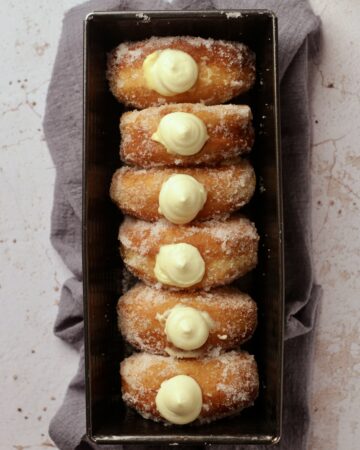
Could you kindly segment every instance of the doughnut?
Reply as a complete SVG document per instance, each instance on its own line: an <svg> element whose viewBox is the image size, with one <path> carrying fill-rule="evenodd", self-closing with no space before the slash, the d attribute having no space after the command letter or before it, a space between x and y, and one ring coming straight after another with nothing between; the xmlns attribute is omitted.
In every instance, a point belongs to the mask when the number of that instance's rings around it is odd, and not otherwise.
<svg viewBox="0 0 360 450"><path fill-rule="evenodd" d="M232 349L250 339L257 325L257 310L256 303L246 294L232 287L215 288L208 292L202 291L186 292L160 290L138 283L120 298L117 307L119 328L124 338L137 349L151 353L179 357L201 357L219 354ZM203 340L198 341L199 333L205 321L206 333ZM189 325L186 333L179 333L179 327L183 326ZM196 314L193 322L194 314L194 309ZM204 339L206 343L201 344Z"/></svg>
<svg viewBox="0 0 360 450"><path fill-rule="evenodd" d="M139 170L125 166L116 171L112 179L110 195L115 204L126 214L148 221L155 221L165 216L159 212L159 195L165 182L175 174L186 174L196 179L205 189L207 196L206 202L196 216L196 220L206 220L230 213L238 209L248 203L254 193L256 181L254 170L248 161L243 160L236 164L216 167L186 168L171 168Z"/></svg>
<svg viewBox="0 0 360 450"><path fill-rule="evenodd" d="M110 90L119 102L141 109L150 106L156 106L166 103L193 103L218 104L223 103L250 89L255 82L255 55L248 47L240 43L186 36L175 37L152 37L144 41L122 43L108 54L107 74Z"/></svg>
<svg viewBox="0 0 360 450"><path fill-rule="evenodd" d="M178 359L145 353L134 354L122 361L120 371L122 386L122 398L127 405L133 408L145 418L168 423L184 424L188 423L199 424L208 422L238 413L245 408L253 404L258 395L259 383L257 367L254 357L246 352L231 351L216 357L200 359Z"/></svg>
<svg viewBox="0 0 360 450"><path fill-rule="evenodd" d="M233 216L223 221L213 220L186 225L175 225L164 219L151 223L126 216L119 231L120 250L123 260L130 272L148 284L154 284L159 287L178 289L205 289L230 283L235 279L245 274L256 266L257 262L258 235L254 224L244 217Z"/></svg>
<svg viewBox="0 0 360 450"><path fill-rule="evenodd" d="M201 104L184 103L165 105L158 107L152 107L139 111L126 112L121 116L120 123L121 142L120 153L122 160L128 164L143 167L166 166L172 165L189 166L202 164L213 165L238 155L247 153L251 150L254 140L254 131L252 125L252 114L250 108L245 105L232 105L234 104L208 106ZM161 120L165 117L170 117L179 112L192 114L202 121L206 128L208 137L201 149L196 154L184 155L168 151L164 145L151 138L157 131Z"/></svg>

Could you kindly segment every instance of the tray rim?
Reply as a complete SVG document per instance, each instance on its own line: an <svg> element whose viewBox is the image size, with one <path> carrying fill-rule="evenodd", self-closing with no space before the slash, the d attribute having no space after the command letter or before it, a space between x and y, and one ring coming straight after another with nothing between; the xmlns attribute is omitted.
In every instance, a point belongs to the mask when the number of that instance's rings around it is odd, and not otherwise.
<svg viewBox="0 0 360 450"><path fill-rule="evenodd" d="M243 15L268 15L272 21L273 49L272 56L275 79L273 86L275 127L274 132L275 154L275 161L277 170L276 187L277 218L279 233L278 243L279 261L279 306L280 312L279 319L279 337L278 348L280 371L280 377L277 387L277 405L280 414L276 417L276 432L272 435L260 434L256 435L244 434L240 437L229 435L224 436L209 435L207 440L200 436L181 436L180 429L178 439L173 435L163 434L154 438L151 444L155 443L172 445L185 444L253 444L274 445L280 441L282 434L283 410L284 345L284 324L285 292L284 235L282 180L280 113L279 73L278 66L278 32L277 17L273 10L266 9L233 9L211 10L138 10L116 11L94 11L87 14L83 22L83 86L82 175L82 252L83 286L84 328L85 391L86 401L86 436L93 442L97 444L122 444L149 443L148 436L132 435L123 436L94 434L92 417L90 405L92 395L90 385L89 331L88 290L88 284L87 249L84 243L87 242L87 226L86 222L87 212L86 142L87 120L86 108L87 102L87 28L94 17L111 16L135 20L141 19L140 14L151 18L200 17L222 18L230 13L240 13L239 17L230 17L231 20L241 19Z"/></svg>

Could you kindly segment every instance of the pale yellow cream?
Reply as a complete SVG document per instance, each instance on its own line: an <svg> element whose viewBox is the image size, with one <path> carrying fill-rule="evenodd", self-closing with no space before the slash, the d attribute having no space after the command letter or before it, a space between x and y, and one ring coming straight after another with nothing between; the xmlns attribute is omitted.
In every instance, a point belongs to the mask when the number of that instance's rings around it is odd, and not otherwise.
<svg viewBox="0 0 360 450"><path fill-rule="evenodd" d="M213 322L209 314L198 310L192 307L181 305L176 305L170 312L166 320L165 327L165 331L168 341L175 345L177 347L184 350L194 350L199 348L207 341L210 330L213 326Z"/></svg>
<svg viewBox="0 0 360 450"><path fill-rule="evenodd" d="M207 198L207 193L203 185L191 176L184 174L176 174L169 177L162 185L159 196L159 213L163 214L170 222L177 224L184 224L192 221L203 207Z"/></svg>
<svg viewBox="0 0 360 450"><path fill-rule="evenodd" d="M192 377L185 375L177 375L163 382L160 387L155 400L157 409L162 417L172 423L181 425L189 423L195 420L200 414L202 407L202 394L200 386Z"/></svg>
<svg viewBox="0 0 360 450"><path fill-rule="evenodd" d="M196 83L198 76L198 66L194 59L188 54L180 50L168 49L155 51L146 57L143 63L143 70L146 83L149 88L164 96L171 96L188 91Z"/></svg>
<svg viewBox="0 0 360 450"><path fill-rule="evenodd" d="M186 243L179 243L161 246L159 252L156 257L156 261L154 271L155 276L159 282L168 285L180 287L189 287L196 284L202 280L205 272L205 263L200 253L196 247Z"/></svg>
<svg viewBox="0 0 360 450"><path fill-rule="evenodd" d="M183 112L174 112L166 115L161 119L156 132L152 135L151 139L162 144L166 149L168 153L181 155L182 156L190 156L199 152L202 148L209 137L208 135L206 126L203 121L194 114Z"/></svg>

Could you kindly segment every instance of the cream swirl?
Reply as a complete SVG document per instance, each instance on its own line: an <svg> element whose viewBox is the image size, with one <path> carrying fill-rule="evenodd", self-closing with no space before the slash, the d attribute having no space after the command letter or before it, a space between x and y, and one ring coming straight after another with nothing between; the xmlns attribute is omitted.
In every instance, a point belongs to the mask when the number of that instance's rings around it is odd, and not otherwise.
<svg viewBox="0 0 360 450"><path fill-rule="evenodd" d="M198 66L194 59L188 54L180 50L168 49L155 51L146 57L143 63L143 68L145 80L148 87L162 95L167 96L171 96L188 91L196 83L198 76Z"/></svg>
<svg viewBox="0 0 360 450"><path fill-rule="evenodd" d="M159 195L159 213L163 214L170 222L177 224L184 224L189 222L195 218L206 202L207 194L203 185L190 175L182 174L176 174L169 177L162 185Z"/></svg>
<svg viewBox="0 0 360 450"><path fill-rule="evenodd" d="M208 340L209 332L213 325L213 322L208 313L200 311L192 307L181 305L176 305L170 312L166 320L165 327L165 331L168 341L183 350L194 350L199 348Z"/></svg>
<svg viewBox="0 0 360 450"><path fill-rule="evenodd" d="M192 286L201 281L205 273L205 263L200 253L196 247L186 243L178 243L176 244L162 245L156 257L156 261L154 269L154 274L158 281L164 284L183 288Z"/></svg>
<svg viewBox="0 0 360 450"><path fill-rule="evenodd" d="M162 417L172 423L181 425L189 423L195 420L200 414L202 407L202 392L200 386L194 378L186 375L177 375L161 383L160 388L156 396L155 401L157 409Z"/></svg>
<svg viewBox="0 0 360 450"><path fill-rule="evenodd" d="M151 139L162 144L167 149L168 153L177 154L184 156L194 155L200 151L209 137L208 135L206 126L203 121L194 114L183 112L174 112L166 115L161 119L156 132L151 137Z"/></svg>

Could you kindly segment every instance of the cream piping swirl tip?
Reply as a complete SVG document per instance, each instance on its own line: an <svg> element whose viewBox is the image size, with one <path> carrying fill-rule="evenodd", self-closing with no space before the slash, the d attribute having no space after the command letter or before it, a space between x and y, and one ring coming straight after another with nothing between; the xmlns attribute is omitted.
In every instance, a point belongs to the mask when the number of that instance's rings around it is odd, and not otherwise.
<svg viewBox="0 0 360 450"><path fill-rule="evenodd" d="M170 222L177 224L184 224L193 220L203 207L207 199L207 193L205 187L192 176L184 174L174 174L167 179L162 186L159 195L159 213L163 214Z"/></svg>
<svg viewBox="0 0 360 450"><path fill-rule="evenodd" d="M181 155L182 156L190 156L199 152L203 147L209 137L205 123L198 117L191 113L177 111L163 116L159 123L157 130L151 137L151 139L162 144L166 149L168 153Z"/></svg>
<svg viewBox="0 0 360 450"><path fill-rule="evenodd" d="M146 57L143 63L143 70L146 84L151 89L164 96L171 96L185 92L191 89L197 81L198 75L198 66L194 59L187 53L180 50L169 49L155 51Z"/></svg>
<svg viewBox="0 0 360 450"><path fill-rule="evenodd" d="M179 243L161 246L156 258L154 270L154 274L157 280L164 284L183 288L193 286L201 281L205 273L205 263L198 249L190 244L184 243Z"/></svg>
<svg viewBox="0 0 360 450"><path fill-rule="evenodd" d="M165 327L165 332L169 341L175 346L183 350L195 350L201 347L207 341L210 330L213 326L213 322L208 313L200 311L192 307L181 305L176 305L170 312L166 320Z"/></svg>
<svg viewBox="0 0 360 450"><path fill-rule="evenodd" d="M202 407L202 394L200 386L192 377L185 375L177 375L163 382L156 396L155 401L157 409L162 417L172 423L181 425L189 423L195 420L200 414Z"/></svg>

